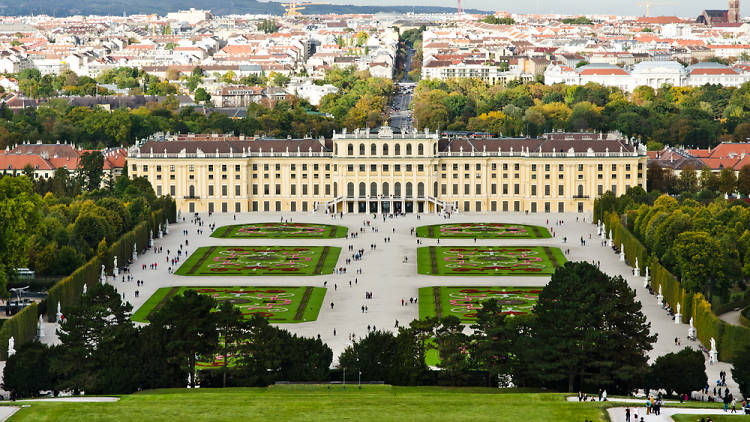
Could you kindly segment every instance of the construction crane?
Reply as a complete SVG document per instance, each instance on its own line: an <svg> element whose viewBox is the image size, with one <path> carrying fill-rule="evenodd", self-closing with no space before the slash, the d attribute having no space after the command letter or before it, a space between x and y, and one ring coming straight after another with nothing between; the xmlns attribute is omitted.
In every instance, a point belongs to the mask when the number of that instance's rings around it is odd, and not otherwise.
<svg viewBox="0 0 750 422"><path fill-rule="evenodd" d="M326 4L324 3L304 2L302 1L292 0L288 3L281 3L285 10L285 16L299 16L303 14L299 12L305 9L305 7L309 5Z"/></svg>
<svg viewBox="0 0 750 422"><path fill-rule="evenodd" d="M645 15L646 17L650 17L650 8L653 6L672 6L676 4L672 2L653 2L650 0L646 0L642 2L639 2L637 5L640 7L645 7Z"/></svg>

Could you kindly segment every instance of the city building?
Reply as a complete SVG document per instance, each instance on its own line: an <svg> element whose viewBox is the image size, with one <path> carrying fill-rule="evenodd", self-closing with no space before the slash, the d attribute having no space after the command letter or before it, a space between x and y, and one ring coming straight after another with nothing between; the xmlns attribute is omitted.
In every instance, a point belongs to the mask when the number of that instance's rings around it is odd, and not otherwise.
<svg viewBox="0 0 750 422"><path fill-rule="evenodd" d="M586 212L593 210L594 199L609 190L619 196L632 186L646 187L646 151L643 145L634 145L617 134L579 133L551 133L535 139L519 138L450 138L428 131L399 134L385 126L377 131L364 129L334 134L333 139L271 139L213 135L159 135L129 150L128 175L147 177L158 195L170 195L176 199L178 209L184 212L305 212L320 211L352 213L435 212L446 210L469 212Z"/></svg>

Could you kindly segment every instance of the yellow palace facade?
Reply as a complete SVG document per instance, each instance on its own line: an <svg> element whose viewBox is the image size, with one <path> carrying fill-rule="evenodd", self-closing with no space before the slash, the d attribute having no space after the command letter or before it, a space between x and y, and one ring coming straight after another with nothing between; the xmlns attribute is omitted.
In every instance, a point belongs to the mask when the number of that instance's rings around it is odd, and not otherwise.
<svg viewBox="0 0 750 422"><path fill-rule="evenodd" d="M212 135L170 135L154 137L129 151L128 175L147 177L158 195L169 195L176 199L178 210L185 212L267 212L419 213L447 211L474 212L587 212L592 210L594 199L609 190L620 196L631 186L646 186L647 155L644 146L636 146L614 134L582 133L550 133L537 138L454 138L427 131L395 134L386 126L378 130L358 130L334 134L332 139L273 139Z"/></svg>

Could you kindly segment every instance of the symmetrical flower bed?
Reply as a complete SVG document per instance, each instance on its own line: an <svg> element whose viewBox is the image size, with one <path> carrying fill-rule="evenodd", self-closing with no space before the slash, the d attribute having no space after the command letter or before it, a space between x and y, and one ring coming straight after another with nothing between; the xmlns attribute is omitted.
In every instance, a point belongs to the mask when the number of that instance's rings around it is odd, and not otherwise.
<svg viewBox="0 0 750 422"><path fill-rule="evenodd" d="M239 309L246 319L258 314L265 317L275 323L295 323L316 320L326 289L310 287L256 287L252 286L234 287L188 287L161 288L154 293L134 315L133 320L147 322L150 313L158 309L173 296L182 294L185 290L193 290L200 294L212 296L218 303L229 302Z"/></svg>
<svg viewBox="0 0 750 422"><path fill-rule="evenodd" d="M489 299L496 299L501 306L504 314L511 315L523 315L532 313L542 288L538 287L427 287L420 289L420 296L419 310L420 318L435 316L443 317L451 315L459 318L466 323L472 323L476 321L477 311L482 308L482 303Z"/></svg>
<svg viewBox="0 0 750 422"><path fill-rule="evenodd" d="M457 247L426 247L418 248L418 265L419 273L434 275L495 275L499 276L514 275L549 275L553 273L556 267L563 264L566 260L559 248L531 246L517 247L496 247L492 246L474 247Z"/></svg>
<svg viewBox="0 0 750 422"><path fill-rule="evenodd" d="M273 275L315 275L332 273L341 249L336 247L270 246L214 246L200 248L193 253L175 273L179 275L231 275L238 276Z"/></svg>
<svg viewBox="0 0 750 422"><path fill-rule="evenodd" d="M345 237L348 231L346 227L333 225L301 223L263 223L232 225L219 227L211 235L212 237L225 238L338 238Z"/></svg>
<svg viewBox="0 0 750 422"><path fill-rule="evenodd" d="M457 223L455 224L443 224L418 227L416 231L418 237L441 238L547 238L551 237L549 231L545 228L537 226L518 224L494 223Z"/></svg>

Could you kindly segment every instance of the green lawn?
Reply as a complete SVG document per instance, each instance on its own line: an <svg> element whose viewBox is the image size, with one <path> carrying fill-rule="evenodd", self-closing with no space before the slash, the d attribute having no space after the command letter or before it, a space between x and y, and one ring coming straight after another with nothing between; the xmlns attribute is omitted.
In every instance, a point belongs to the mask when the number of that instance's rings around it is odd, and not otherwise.
<svg viewBox="0 0 750 422"><path fill-rule="evenodd" d="M286 223L274 222L272 223L263 223L231 225L219 227L211 235L212 237L223 238L333 238L344 238L348 232L348 228L344 226L322 224L300 223Z"/></svg>
<svg viewBox="0 0 750 422"><path fill-rule="evenodd" d="M195 276L215 275L226 276L313 275L328 274L332 273L337 261L341 249L337 247L319 246L214 246L198 248L180 267L174 274L178 275Z"/></svg>
<svg viewBox="0 0 750 422"><path fill-rule="evenodd" d="M498 223L457 223L453 224L440 224L417 227L416 232L418 237L437 238L478 238L482 239L493 238L550 238L551 234L546 228L539 226L518 224Z"/></svg>
<svg viewBox="0 0 750 422"><path fill-rule="evenodd" d="M255 314L260 314L268 318L271 323L298 323L316 320L326 292L326 288L312 287L187 287L182 287L160 288L134 313L131 319L138 322L148 322L149 314L157 308L161 306L172 296L181 294L187 290L192 290L214 297L219 303L227 301L234 304L242 313L245 318L249 318Z"/></svg>
<svg viewBox="0 0 750 422"><path fill-rule="evenodd" d="M472 286L444 287L427 287L419 289L419 319L436 316L440 318L451 315L459 318L464 323L472 323L476 321L476 311L482 307L481 302L494 297L502 306L503 312L512 315L518 315L531 313L538 299L538 295L541 291L542 287L502 287ZM436 306L436 295L440 306Z"/></svg>
<svg viewBox="0 0 750 422"><path fill-rule="evenodd" d="M506 247L490 246L432 246L418 248L418 270L419 274L438 275L473 275L490 276L529 275L533 276L550 275L567 261L560 249L556 247L528 246L510 246Z"/></svg>
<svg viewBox="0 0 750 422"><path fill-rule="evenodd" d="M710 417L713 422L731 422L744 421L750 419L750 416L738 417L737 414L733 415L732 414L722 415L702 415L685 414L681 415L674 415L672 419L676 422L700 422L702 417L706 419ZM741 414L742 410L741 412L738 405L738 414ZM731 412L731 406L730 409Z"/></svg>
<svg viewBox="0 0 750 422"><path fill-rule="evenodd" d="M15 422L144 421L242 421L360 421L365 422L404 421L427 422L445 421L468 422L580 422L586 419L598 422L608 421L605 411L606 404L566 402L564 394L506 392L497 389L483 388L400 387L368 385L359 390L356 385L339 386L288 385L262 388L203 389L189 390L180 389L148 391L122 397L117 403L30 403L30 407L20 409L9 421ZM357 382L353 376L346 382Z"/></svg>

